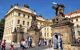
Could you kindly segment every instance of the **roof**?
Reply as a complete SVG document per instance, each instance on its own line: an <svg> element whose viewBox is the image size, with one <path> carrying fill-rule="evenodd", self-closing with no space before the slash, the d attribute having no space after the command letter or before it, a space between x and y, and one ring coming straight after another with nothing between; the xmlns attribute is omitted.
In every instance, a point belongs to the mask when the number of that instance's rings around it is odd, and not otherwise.
<svg viewBox="0 0 80 50"><path fill-rule="evenodd" d="M15 6L11 8L7 13L5 17L9 14L14 10L16 9L24 12L36 15L36 12L31 10L31 9L24 7Z"/></svg>
<svg viewBox="0 0 80 50"><path fill-rule="evenodd" d="M23 7L15 6L11 8L7 13L5 17L10 14L13 10L19 10L30 14L35 15L40 18L45 19L41 16L37 15L37 13L33 10L29 8Z"/></svg>
<svg viewBox="0 0 80 50"><path fill-rule="evenodd" d="M80 13L80 10L76 10L76 11L68 13L69 14L65 14L65 15L69 16L75 13Z"/></svg>

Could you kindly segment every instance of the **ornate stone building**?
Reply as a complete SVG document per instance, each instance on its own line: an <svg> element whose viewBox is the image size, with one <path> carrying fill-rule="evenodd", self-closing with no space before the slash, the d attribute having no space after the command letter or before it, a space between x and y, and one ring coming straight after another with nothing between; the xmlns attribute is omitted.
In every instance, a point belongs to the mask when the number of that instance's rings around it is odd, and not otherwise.
<svg viewBox="0 0 80 50"><path fill-rule="evenodd" d="M13 41L14 42L19 42L23 39L25 39L29 36L32 36L33 38L33 45L36 45L36 43L35 41L39 42L37 41L40 37L41 38L48 40L52 39L52 34L54 38L56 37L60 38L61 37L63 42L62 45L63 45L63 49L67 50L71 50L80 48L80 47L76 47L79 46L75 41L76 41L75 38L75 36L77 40L79 37L80 37L78 31L79 33L79 29L80 31L78 24L79 26L79 17L78 15L80 14L74 14L74 13L70 15L64 15L64 5L58 4L60 5L56 5L56 7L52 7L56 10L56 17L52 20L47 20L42 17L43 16L38 16L36 12L32 10L27 6L25 5L22 7L21 7L17 5L12 6L11 8L7 13L5 17L5 21L4 34L3 39L6 39L6 43L7 42L9 43ZM60 50L60 45L59 48ZM76 28L75 26L76 24ZM59 39L58 40L59 42Z"/></svg>
<svg viewBox="0 0 80 50"><path fill-rule="evenodd" d="M52 21L47 20L42 17L43 16L39 16L35 13L37 12L35 12L29 8L29 7L25 5L23 7L17 6L19 5L15 5L11 7L11 8L7 13L5 17L5 23L4 34L3 39L6 39L6 42L10 42L9 43L13 41L16 42L20 42L22 38L23 39L26 39L28 35L28 29L30 29L32 21L32 17L33 19L35 15L36 19L37 23L36 23L38 28L40 29L41 28L41 29L40 32L41 30L41 34L42 36L40 37L49 39L51 38L51 32L49 32L45 30L46 27L48 31L49 29L51 31L51 28L47 27L52 24ZM47 36L46 38L45 34L49 34L50 36L49 37ZM48 37L49 38L47 38L47 37ZM45 27L45 28L44 28L44 27Z"/></svg>
<svg viewBox="0 0 80 50"><path fill-rule="evenodd" d="M80 38L80 10L76 10L76 11L66 14L65 17L70 18L71 22L75 23L74 24L75 33L75 37L76 39Z"/></svg>
<svg viewBox="0 0 80 50"><path fill-rule="evenodd" d="M65 15L65 17L69 18L72 23L74 23L74 42L72 46L73 46L73 50L79 50L80 48L80 10L75 10L77 11L71 12Z"/></svg>

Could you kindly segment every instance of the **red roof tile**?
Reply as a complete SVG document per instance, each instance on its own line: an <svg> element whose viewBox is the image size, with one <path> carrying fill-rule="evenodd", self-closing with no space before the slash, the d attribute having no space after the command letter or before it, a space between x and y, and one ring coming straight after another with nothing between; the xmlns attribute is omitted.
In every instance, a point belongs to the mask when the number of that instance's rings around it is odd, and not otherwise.
<svg viewBox="0 0 80 50"><path fill-rule="evenodd" d="M76 11L68 13L69 14L65 14L65 15L69 15L68 16L74 13L80 13L80 10L76 10Z"/></svg>

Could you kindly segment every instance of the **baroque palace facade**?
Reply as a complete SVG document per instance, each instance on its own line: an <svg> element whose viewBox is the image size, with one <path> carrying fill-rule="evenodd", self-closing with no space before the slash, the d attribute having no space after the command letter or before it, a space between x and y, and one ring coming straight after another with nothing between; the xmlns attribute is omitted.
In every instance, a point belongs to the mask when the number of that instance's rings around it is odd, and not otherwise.
<svg viewBox="0 0 80 50"><path fill-rule="evenodd" d="M42 17L43 16L38 16L36 12L30 9L29 7L25 6L21 7L17 5L16 5L12 7L7 13L5 17L5 21L4 34L3 39L6 39L6 42L10 42L9 43L15 40L13 39L16 39L18 43L19 41L20 43L20 38L23 37L24 37L25 40L28 36L29 30L32 25L32 20L34 24L35 22L35 26L37 22L37 26L39 30L40 28L41 38L48 40L52 39L53 36L53 39L57 37L58 40L58 42L61 37L63 41L63 49L68 50L79 50L80 48L80 44L79 46L80 42L80 29L79 27L80 23L80 19L79 21L80 17L79 16L80 12L79 10L75 12L64 15L64 5L58 5L54 7L53 7L56 11L56 16L55 18L51 20L47 20ZM36 35L35 37L36 33L35 32L37 31L32 31L33 32L35 33L33 34L35 36L34 38L38 37ZM19 30L20 31L21 31L20 33L24 35L23 36L19 35ZM33 16L37 17L33 19ZM14 37L15 33L17 33L16 36L15 35ZM32 27L33 29L35 28L33 27ZM59 47L60 49L60 46Z"/></svg>
<svg viewBox="0 0 80 50"><path fill-rule="evenodd" d="M74 23L74 34L73 32L74 36L74 40L76 42L72 45L73 47L72 46L73 50L80 50L80 10L75 10L77 11L71 12L65 15L65 17L69 18L72 23Z"/></svg>
<svg viewBox="0 0 80 50"><path fill-rule="evenodd" d="M31 25L31 23L33 15L37 15L36 20L37 18L37 24L38 28L41 28L40 33L41 31L42 35L41 37L44 39L51 39L52 38L51 35L52 33L50 25L52 24L52 21L51 20L47 20L42 17L43 16L39 16L36 14L37 13L33 11L29 8L25 6L21 7L17 5L16 5L12 7L7 13L5 17L5 23L4 34L3 39L6 39L6 42L12 42L14 38L13 37L13 33L14 35L15 28L19 27L19 25L22 25L23 29L24 35L23 35L25 39L27 38L27 34L28 30ZM20 38L19 36L18 38ZM18 32L18 29L17 30ZM17 40L18 40L18 39L17 38Z"/></svg>
<svg viewBox="0 0 80 50"><path fill-rule="evenodd" d="M74 29L75 33L75 37L78 41L80 38L80 10L77 10L75 11L67 14L64 16L70 18L71 22L74 23Z"/></svg>

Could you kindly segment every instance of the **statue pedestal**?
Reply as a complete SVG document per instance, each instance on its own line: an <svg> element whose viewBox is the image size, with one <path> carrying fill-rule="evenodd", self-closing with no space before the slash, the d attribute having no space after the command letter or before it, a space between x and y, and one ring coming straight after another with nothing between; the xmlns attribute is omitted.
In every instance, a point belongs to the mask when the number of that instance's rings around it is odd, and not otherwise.
<svg viewBox="0 0 80 50"><path fill-rule="evenodd" d="M70 50L71 49L72 39L72 30L70 26L69 25L65 25L65 26L54 27L52 31L53 31L53 35L55 36L54 32L55 33L58 33L62 35L61 37L62 37L63 49L67 50L68 48ZM59 35L57 35L58 37L59 39ZM59 45L59 47L60 47L60 46Z"/></svg>
<svg viewBox="0 0 80 50"><path fill-rule="evenodd" d="M30 34L28 35L32 37L32 46L34 47L38 44L39 36L39 32L33 31L34 30L27 32Z"/></svg>

